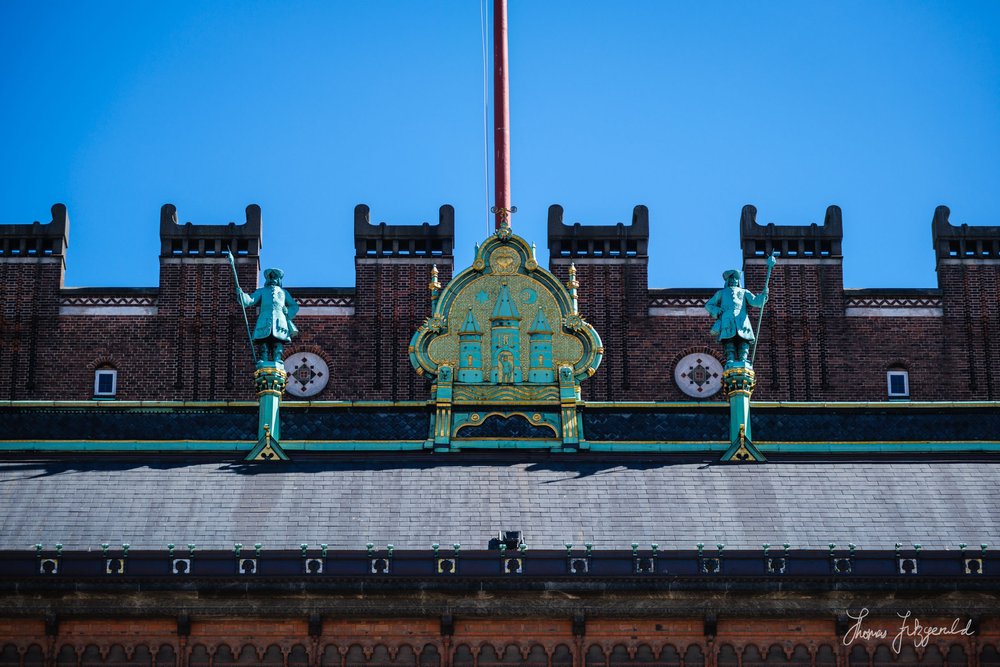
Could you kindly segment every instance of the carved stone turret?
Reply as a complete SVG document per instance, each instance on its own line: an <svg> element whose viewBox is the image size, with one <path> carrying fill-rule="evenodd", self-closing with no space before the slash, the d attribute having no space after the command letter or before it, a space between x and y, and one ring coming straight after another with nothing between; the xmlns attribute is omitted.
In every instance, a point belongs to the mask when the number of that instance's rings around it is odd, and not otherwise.
<svg viewBox="0 0 1000 667"><path fill-rule="evenodd" d="M503 281L491 318L491 339L492 367L490 373L490 381L494 383L513 383L522 381L520 345L520 315L512 300L507 283Z"/></svg>
<svg viewBox="0 0 1000 667"><path fill-rule="evenodd" d="M529 372L528 381L535 383L552 383L555 379L553 364L552 338L553 332L545 315L543 309L539 306L537 313L528 330L529 340Z"/></svg>
<svg viewBox="0 0 1000 667"><path fill-rule="evenodd" d="M458 382L478 383L483 381L483 365L482 342L483 333L476 320L472 308L468 309L468 314L459 331L460 344Z"/></svg>

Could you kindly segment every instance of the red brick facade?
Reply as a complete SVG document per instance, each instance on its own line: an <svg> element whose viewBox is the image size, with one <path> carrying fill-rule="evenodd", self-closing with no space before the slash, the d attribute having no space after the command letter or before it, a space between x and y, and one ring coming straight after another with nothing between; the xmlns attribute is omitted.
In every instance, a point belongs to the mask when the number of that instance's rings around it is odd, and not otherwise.
<svg viewBox="0 0 1000 667"><path fill-rule="evenodd" d="M143 618L42 620L10 618L0 620L0 663L7 667L57 666L62 667L137 666L212 667L226 665L276 667L750 667L754 665L821 666L997 665L1000 628L986 623L971 637L932 637L926 646L914 648L912 637L900 643L898 655L892 648L892 632L887 639L855 640L847 647L834 619L734 618L708 623L702 618L587 619L584 629L569 619L455 619L447 635L437 618L259 618L234 616L223 618ZM926 618L925 625L951 626L952 618ZM899 618L872 619L873 626L883 621L888 629L898 627Z"/></svg>
<svg viewBox="0 0 1000 667"><path fill-rule="evenodd" d="M156 289L75 289L62 286L68 223L64 206L56 205L49 225L0 225L0 289L4 294L0 325L0 400L67 400L92 398L95 368L108 367L118 370L117 398L129 400L252 400L244 320L232 296L232 275L224 250L233 247L243 288L254 286L259 270L260 208L249 206L245 225L177 225L174 207L165 205L161 219L160 281ZM840 210L830 206L824 226L759 226L752 207L744 208L740 232L747 286L758 291L764 280L765 255L773 250L780 261L773 273L756 366L761 379L754 397L766 401L885 400L887 369L895 367L908 371L911 400L998 400L1000 382L990 370L1000 365L1000 227L952 227L942 206L933 221L939 286L931 290L843 289ZM437 265L442 285L453 275L454 211L443 206L439 225L405 226L370 225L367 207L359 206L355 216L356 288L295 290L293 274L291 291L306 307L298 320L302 334L286 351L314 351L329 363L331 382L316 400L422 400L428 396L429 383L414 373L407 359L407 341L429 311L430 267ZM721 284L687 291L648 288L648 212L637 206L631 225L588 227L562 225L562 209L552 207L549 225L550 268L565 281L571 261L577 265L581 312L600 332L607 350L603 365L583 389L586 400L692 401L675 384L672 371L680 357L695 350L719 354L701 305Z"/></svg>

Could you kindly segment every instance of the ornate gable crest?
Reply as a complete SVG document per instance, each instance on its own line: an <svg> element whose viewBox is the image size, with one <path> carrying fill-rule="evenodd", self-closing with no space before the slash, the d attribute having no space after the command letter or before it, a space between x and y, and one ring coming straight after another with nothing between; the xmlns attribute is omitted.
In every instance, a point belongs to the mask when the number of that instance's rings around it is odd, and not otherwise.
<svg viewBox="0 0 1000 667"><path fill-rule="evenodd" d="M575 271L572 267L566 287L552 273L537 264L532 247L505 225L478 247L473 265L460 273L442 290L434 270L431 283L432 314L410 339L409 355L416 372L435 379L432 391L436 407L430 445L437 449L490 446L578 449L583 441L578 410L580 382L596 372L604 352L598 332L578 314Z"/></svg>

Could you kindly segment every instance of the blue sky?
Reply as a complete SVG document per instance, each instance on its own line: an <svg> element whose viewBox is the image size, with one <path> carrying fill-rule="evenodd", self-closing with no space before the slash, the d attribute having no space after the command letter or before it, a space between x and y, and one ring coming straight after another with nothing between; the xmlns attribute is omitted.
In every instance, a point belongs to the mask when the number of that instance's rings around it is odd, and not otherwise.
<svg viewBox="0 0 1000 667"><path fill-rule="evenodd" d="M651 209L651 287L715 286L723 269L740 264L738 221L742 204L756 204L759 223L819 224L829 203L844 208L846 286L936 286L930 226L935 205L950 205L953 223L1000 225L1000 2L610 2L509 0L514 230L545 249L546 208L553 203L564 205L567 223L600 224L627 222L636 203ZM48 221L51 203L66 202L71 220L67 286L156 285L159 207L173 202L183 223L242 222L247 203L260 203L264 218L263 263L285 268L288 285L353 285L352 211L357 202L371 205L373 220L397 224L435 222L440 204L456 206L458 267L469 264L473 244L485 234L488 217L483 166L483 82L479 2L17 2L0 1L0 223Z"/></svg>

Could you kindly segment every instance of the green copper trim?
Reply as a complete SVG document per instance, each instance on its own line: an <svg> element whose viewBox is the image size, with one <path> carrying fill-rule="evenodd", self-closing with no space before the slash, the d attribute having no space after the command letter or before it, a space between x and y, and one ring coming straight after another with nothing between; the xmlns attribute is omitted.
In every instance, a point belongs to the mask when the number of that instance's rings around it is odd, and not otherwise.
<svg viewBox="0 0 1000 667"><path fill-rule="evenodd" d="M767 452L782 453L937 453L962 452L1000 452L1000 442L981 441L959 442L948 441L930 442L906 442L894 441L892 442L788 443L757 444L759 448Z"/></svg>
<svg viewBox="0 0 1000 667"><path fill-rule="evenodd" d="M713 454L725 452L730 444L722 441L708 442L626 442L588 441L590 451L595 452L640 453L709 453Z"/></svg>
<svg viewBox="0 0 1000 667"><path fill-rule="evenodd" d="M94 452L179 453L187 452L218 453L249 453L256 443L233 441L84 441L0 441L0 452ZM1000 441L937 441L921 442L893 441L889 442L786 442L753 443L764 453L799 453L806 454L829 453L868 454L876 453L1000 453ZM642 453L647 452L674 453L724 453L731 444L723 441L683 441L671 442L649 441L587 441L581 443L581 448L596 452ZM280 446L287 452L405 451L425 450L425 441L286 441ZM542 449L559 448L562 441L553 439L537 440L502 439L458 440L452 439L449 451L465 449Z"/></svg>
<svg viewBox="0 0 1000 667"><path fill-rule="evenodd" d="M754 409L768 409L779 408L802 409L830 408L843 409L878 408L920 408L925 409L1000 408L1000 401L924 401L920 402L902 401L834 401L812 402L770 401L753 400ZM637 401L612 402L600 401L584 401L584 408L603 410L608 409L620 409L624 408L637 409L690 408L696 407L708 409L728 409L729 403L725 400L710 401L651 402Z"/></svg>
<svg viewBox="0 0 1000 667"><path fill-rule="evenodd" d="M252 445L247 442L225 441L181 441L167 442L135 441L125 440L123 441L0 441L0 451L10 452L29 451L73 452L141 452L152 453L175 452L247 452Z"/></svg>
<svg viewBox="0 0 1000 667"><path fill-rule="evenodd" d="M345 441L327 442L285 441L282 446L286 451L297 452L331 452L354 451L419 451L424 449L425 441L363 441L349 442Z"/></svg>

